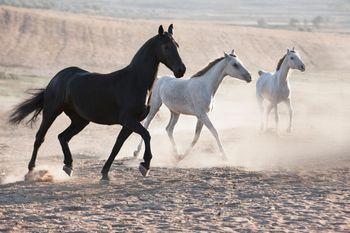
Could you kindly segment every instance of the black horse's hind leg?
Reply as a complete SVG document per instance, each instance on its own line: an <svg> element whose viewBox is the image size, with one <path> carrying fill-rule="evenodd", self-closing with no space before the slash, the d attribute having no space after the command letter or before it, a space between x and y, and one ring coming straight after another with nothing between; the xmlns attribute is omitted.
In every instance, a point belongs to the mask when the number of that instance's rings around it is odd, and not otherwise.
<svg viewBox="0 0 350 233"><path fill-rule="evenodd" d="M49 114L44 111L42 121L38 131L37 132L34 144L34 146L31 159L28 166L29 171L33 170L34 169L38 151L42 143L44 142L45 136L48 130L56 118L59 114Z"/></svg>
<svg viewBox="0 0 350 233"><path fill-rule="evenodd" d="M70 126L61 133L58 136L64 155L64 164L63 170L70 176L72 172L72 163L73 161L71 153L68 144L72 137L79 133L82 130L89 124L89 122L79 117L72 117L70 116L72 122L71 122Z"/></svg>
<svg viewBox="0 0 350 233"><path fill-rule="evenodd" d="M102 174L102 180L109 180L108 175L108 173L113 162L115 158L119 152L123 144L127 138L131 135L132 131L126 127L123 127L118 136L114 146L110 155L103 168L101 172Z"/></svg>

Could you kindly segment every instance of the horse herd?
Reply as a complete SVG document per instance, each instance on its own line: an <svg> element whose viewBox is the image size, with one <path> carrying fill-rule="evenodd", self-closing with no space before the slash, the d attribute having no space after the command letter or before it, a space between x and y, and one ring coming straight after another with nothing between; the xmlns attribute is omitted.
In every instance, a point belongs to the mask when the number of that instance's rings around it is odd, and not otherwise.
<svg viewBox="0 0 350 233"><path fill-rule="evenodd" d="M49 128L57 117L63 112L70 118L71 122L68 128L58 135L64 156L64 165L63 170L70 176L73 170L73 161L68 142L91 122L107 125L120 124L122 128L110 154L102 169L102 180L109 180L108 173L115 158L127 138L134 132L140 135L145 145L143 160L138 167L143 176L148 176L152 155L150 141L151 137L147 129L162 104L166 105L172 114L166 129L175 153L182 160L190 151L197 142L204 124L208 128L215 138L223 158L226 159L225 153L216 130L208 116L212 104L212 100L224 77L228 76L249 82L251 82L251 75L245 67L234 51L213 61L189 79L178 79L184 76L186 69L178 52L178 45L173 36L173 25L171 24L166 32L160 25L157 35L149 39L137 52L128 66L120 70L107 74L92 73L77 67L70 67L62 70L53 77L46 88L31 91L32 97L19 104L10 115L9 122L17 125L33 112L33 116L26 123L33 123L42 111L42 120L36 135L31 159L28 166L29 173L34 169L38 151ZM291 104L289 83L287 78L290 68L305 71L305 67L298 53L293 49L287 51L283 58L279 61L276 72L270 73L259 70L259 78L256 85L256 95L262 113L261 128L266 130L268 116L273 108L275 113L276 129L278 125L278 116L277 105L281 102L285 102L288 106L290 119L287 131L291 132L293 111ZM195 135L190 147L180 157L172 134L180 114L193 115L197 117ZM175 77L162 77L155 81L160 62L173 71ZM138 156L141 149L142 140L133 155ZM263 109L263 102L264 98L268 103L266 110ZM147 94L149 94L148 100L146 105ZM144 120L144 125L140 124Z"/></svg>

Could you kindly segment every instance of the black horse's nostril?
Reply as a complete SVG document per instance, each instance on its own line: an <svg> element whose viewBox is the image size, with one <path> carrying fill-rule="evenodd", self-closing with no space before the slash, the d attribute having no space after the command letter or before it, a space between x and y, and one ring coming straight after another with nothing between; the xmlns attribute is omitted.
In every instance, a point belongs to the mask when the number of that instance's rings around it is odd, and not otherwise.
<svg viewBox="0 0 350 233"><path fill-rule="evenodd" d="M184 64L182 64L182 65L179 69L179 73L183 76L185 74L186 70L186 68Z"/></svg>
<svg viewBox="0 0 350 233"><path fill-rule="evenodd" d="M178 78L183 77L186 71L186 68L183 64L181 65L177 68L175 69L174 73L176 78Z"/></svg>

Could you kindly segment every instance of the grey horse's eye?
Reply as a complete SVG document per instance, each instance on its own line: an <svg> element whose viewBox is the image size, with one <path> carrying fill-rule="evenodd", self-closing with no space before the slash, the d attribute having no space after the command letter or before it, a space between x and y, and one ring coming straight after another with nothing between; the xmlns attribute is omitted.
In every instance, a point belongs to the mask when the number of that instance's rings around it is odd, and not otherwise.
<svg viewBox="0 0 350 233"><path fill-rule="evenodd" d="M236 63L235 63L232 65L236 68L238 68L238 64Z"/></svg>
<svg viewBox="0 0 350 233"><path fill-rule="evenodd" d="M294 60L294 57L291 57L291 60Z"/></svg>

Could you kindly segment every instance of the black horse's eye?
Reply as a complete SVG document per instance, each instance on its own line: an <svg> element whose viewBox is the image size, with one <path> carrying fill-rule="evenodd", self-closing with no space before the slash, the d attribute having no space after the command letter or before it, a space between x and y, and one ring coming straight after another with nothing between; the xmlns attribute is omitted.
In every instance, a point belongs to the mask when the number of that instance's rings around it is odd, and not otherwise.
<svg viewBox="0 0 350 233"><path fill-rule="evenodd" d="M236 63L235 63L232 65L236 68L238 68L238 64Z"/></svg>
<svg viewBox="0 0 350 233"><path fill-rule="evenodd" d="M294 60L294 57L291 57L291 60Z"/></svg>

